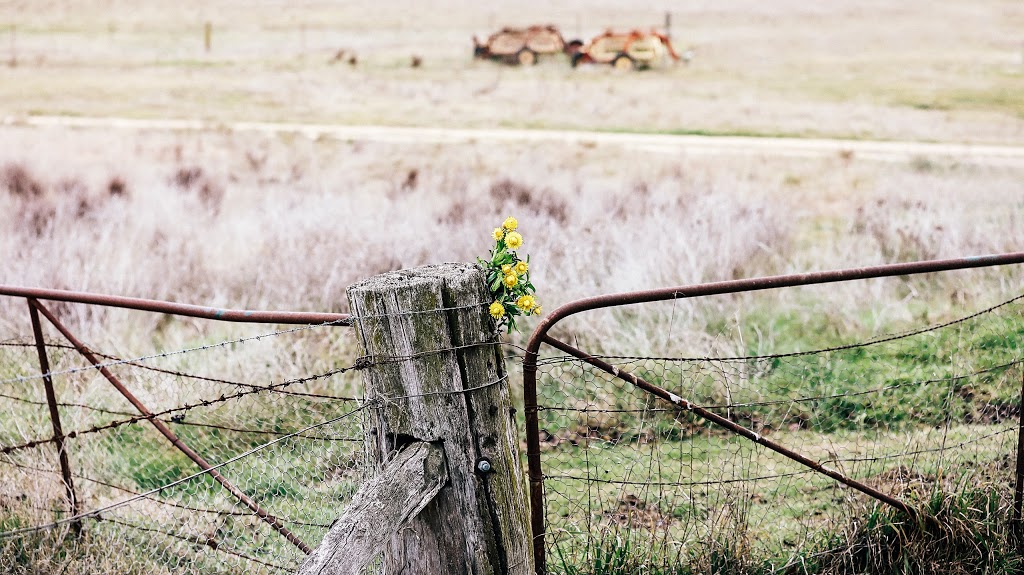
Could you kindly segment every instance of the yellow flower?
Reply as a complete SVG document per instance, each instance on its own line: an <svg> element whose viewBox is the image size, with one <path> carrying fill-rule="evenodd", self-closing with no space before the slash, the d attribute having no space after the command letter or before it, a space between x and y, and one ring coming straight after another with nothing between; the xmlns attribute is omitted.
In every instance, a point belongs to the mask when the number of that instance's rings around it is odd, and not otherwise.
<svg viewBox="0 0 1024 575"><path fill-rule="evenodd" d="M517 220L514 217L510 216L504 221L503 226L505 230L512 231L517 228L518 224Z"/></svg>
<svg viewBox="0 0 1024 575"><path fill-rule="evenodd" d="M516 302L516 306L521 310L528 313L535 307L535 300L533 296L527 295L523 295L518 298Z"/></svg>
<svg viewBox="0 0 1024 575"><path fill-rule="evenodd" d="M521 261L516 264L515 269L516 274L520 276L524 275L528 270L528 265L525 261Z"/></svg>
<svg viewBox="0 0 1024 575"><path fill-rule="evenodd" d="M532 313L534 315L541 315L542 311L542 307L539 305L535 305L537 306L533 308Z"/></svg>
<svg viewBox="0 0 1024 575"><path fill-rule="evenodd" d="M500 319L505 313L505 309L503 305L499 302L496 301L489 306L489 312L492 317L496 319Z"/></svg>
<svg viewBox="0 0 1024 575"><path fill-rule="evenodd" d="M514 250L520 247L523 243L523 239L521 235L517 232L511 232L506 235L505 241L509 249Z"/></svg>
<svg viewBox="0 0 1024 575"><path fill-rule="evenodd" d="M508 288L512 288L516 286L518 282L518 278L513 274L508 274L503 278L504 285Z"/></svg>
<svg viewBox="0 0 1024 575"><path fill-rule="evenodd" d="M504 230L501 228L495 228L493 232L493 237L495 241L500 241L504 236Z"/></svg>
<svg viewBox="0 0 1024 575"><path fill-rule="evenodd" d="M508 275L513 273L511 264L506 264L501 266L501 270L503 274L504 275Z"/></svg>

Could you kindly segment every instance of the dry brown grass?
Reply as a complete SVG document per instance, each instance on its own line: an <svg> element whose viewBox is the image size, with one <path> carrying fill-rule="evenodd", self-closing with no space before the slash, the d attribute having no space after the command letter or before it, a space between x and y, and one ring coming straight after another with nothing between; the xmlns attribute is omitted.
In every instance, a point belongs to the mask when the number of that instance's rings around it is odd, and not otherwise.
<svg viewBox="0 0 1024 575"><path fill-rule="evenodd" d="M1018 250L1024 227L1018 213L1024 193L1019 169L941 163L880 164L848 158L801 160L755 157L679 157L623 150L612 146L518 145L398 145L220 133L107 135L97 131L10 129L0 134L6 154L0 198L0 253L4 257L3 283L86 290L233 307L345 311L345 287L358 279L387 270L443 261L468 261L485 251L490 227L510 212L521 218L545 309L573 299L603 293L770 274ZM908 295L899 285L874 282L813 291L815 301L836 302L867 296L882 303L870 325L854 311L833 310L838 319L870 331L909 314L907 302L974 298L991 289L966 277L945 282L940 289ZM644 350L673 322L701 341L705 322L724 313L739 321L724 299L662 307L632 322L610 313L595 315L586 332ZM799 305L805 292L778 293L776 305ZM5 318L6 329L25 334L18 320ZM1012 292L1019 284L1013 279L997 288ZM111 331L94 323L86 326L98 335ZM59 169L46 160L60 156Z"/></svg>
<svg viewBox="0 0 1024 575"><path fill-rule="evenodd" d="M1024 193L1020 170L945 163L882 164L841 157L811 161L747 156L683 157L634 152L610 146L389 145L219 133L113 135L96 130L11 129L0 132L0 147L7 151L0 190L2 282L85 290L234 307L343 311L347 284L384 269L471 259L488 248L490 228L511 212L519 217L546 309L575 298L609 292L768 274L1017 249L1024 233L1017 211ZM965 304L972 310L1022 290L1021 273L950 274L940 281L872 282L593 313L566 323L558 335L610 353L733 353L753 348L779 352L770 330L755 347L742 340L748 313L823 315L836 331L821 338L851 338L945 315ZM260 383L325 371L355 355L346 334L314 333L251 342L234 349L170 358L167 367ZM175 322L150 314L113 313L66 304L56 310L81 338L103 350L131 356L209 343L261 329L187 321ZM145 452L126 430L76 454L75 468L84 474L119 473L138 467L119 459L131 453L164 454L157 441ZM69 570L148 570L150 565L127 552L151 546L143 537L124 548L101 539L69 562ZM177 405L205 392L170 378L149 376L131 384L147 403ZM246 403L225 407L216 421L233 424L255 415L293 423L318 417L282 400L273 409L253 410ZM83 403L122 406L102 379L88 375L71 384ZM0 318L0 339L29 334L24 302L6 299ZM54 540L16 539L44 549L30 560L52 566ZM242 478L263 478L278 468L268 458L241 470ZM31 475L6 484L5 496L17 497L29 490ZM34 361L27 351L22 366L0 361L0 369L33 374ZM25 437L45 435L45 418L37 416ZM224 457L234 447L215 443L203 452ZM344 393L347 380L311 390ZM203 192L204 186L223 191L215 204ZM78 430L88 423L70 416L67 425ZM117 496L96 490L98 500Z"/></svg>

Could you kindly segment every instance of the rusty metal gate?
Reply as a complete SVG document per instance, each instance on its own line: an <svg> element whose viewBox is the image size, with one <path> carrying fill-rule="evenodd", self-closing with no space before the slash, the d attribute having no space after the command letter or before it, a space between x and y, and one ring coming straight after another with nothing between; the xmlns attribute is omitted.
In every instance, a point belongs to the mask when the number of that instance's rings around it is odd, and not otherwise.
<svg viewBox="0 0 1024 575"><path fill-rule="evenodd" d="M8 417L0 419L0 509L3 513L1 550L45 571L47 549L73 555L82 551L110 561L94 568L130 572L162 568L170 572L292 572L326 533L338 503L350 496L358 482L362 438L356 398L340 393L348 385L340 379L356 365L324 367L323 371L268 382L260 367L269 345L292 346L312 331L351 325L348 314L230 310L160 301L57 290L0 286L0 296L24 299L33 338L0 341L0 397ZM170 316L251 324L281 324L295 327L128 359L94 350L73 334L65 317L95 317L97 307L152 312L158 326ZM254 364L240 378L202 372L227 360ZM45 337L49 326L60 338ZM33 359L40 375L31 375ZM216 362L204 355L218 353Z"/></svg>
<svg viewBox="0 0 1024 575"><path fill-rule="evenodd" d="M680 299L1024 263L1024 252L1008 254L910 263L704 284L587 298L561 306L545 318L529 338L524 359L524 401L534 549L539 574L547 571L553 557L563 564L600 565L631 545L682 559L704 552L711 563L727 554L747 551L730 545L763 545L786 551L806 546L834 518L832 508L873 500L904 513L914 513L910 501L928 487L958 478L1011 476L1015 484L1014 513L1020 519L1022 466L1019 450L1015 466L1009 462L1019 444L1023 349L1017 340L1024 324L1022 295L967 310L953 320L820 349L724 357L647 357L590 354L549 334L567 317L593 310ZM937 353L952 344L961 353L932 373L923 371L913 355L918 349ZM905 406L911 421L889 421L876 412L885 401ZM848 371L854 363L864 366L864 374ZM542 344L561 355L541 354Z"/></svg>

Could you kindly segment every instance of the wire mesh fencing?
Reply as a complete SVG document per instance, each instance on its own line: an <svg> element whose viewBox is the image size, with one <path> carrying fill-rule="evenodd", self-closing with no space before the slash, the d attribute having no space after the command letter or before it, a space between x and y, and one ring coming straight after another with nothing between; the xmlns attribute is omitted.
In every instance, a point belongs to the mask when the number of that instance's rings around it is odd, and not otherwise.
<svg viewBox="0 0 1024 575"><path fill-rule="evenodd" d="M443 331L421 342L425 348L363 355L348 330L336 330L339 324L377 333L375 328L422 318L417 325L446 326L451 314L468 311L489 321L486 301L348 317L327 323L198 344L172 351L114 355L101 353L82 342L45 306L30 298L29 303L63 339L44 340L35 321L35 337L0 340L0 407L9 413L0 422L0 571L16 573L295 573L367 480L381 472L392 449L373 440L404 441L404 436L381 434L380 421L387 414L406 416L417 409L415 400L429 399L452 409L451 417L458 420L460 401L496 406L489 415L505 413L497 399L507 400L507 373L496 361L496 334L463 341ZM423 370L401 393L364 387L364 375ZM490 372L461 371L457 356L480 356ZM442 355L456 377L425 383ZM385 568L378 549L367 572L380 572ZM455 428L469 446L473 425Z"/></svg>
<svg viewBox="0 0 1024 575"><path fill-rule="evenodd" d="M553 572L595 572L631 549L642 549L647 567L686 564L696 573L761 557L778 571L828 545L835 533L878 502L821 472L821 466L899 501L920 502L935 493L1012 485L1024 374L1020 342L1023 295L937 325L922 320L906 331L821 349L735 357L601 355L607 370L581 358L545 354L537 362L548 569ZM351 343L323 324L218 341L166 352L106 354L89 351L71 337L44 341L49 377L42 377L36 339L0 340L0 567L12 573L273 573L294 572L374 468L364 432L373 409L418 396L482 394L505 379L466 380L464 388L366 400L357 370L386 363L408 366L441 353L464 352L489 343L450 343L404 355L356 358ZM627 373L647 382L751 433L745 437L629 384ZM809 466L763 443L764 437L816 463ZM438 324L449 313L475 304L408 312L436 314Z"/></svg>
<svg viewBox="0 0 1024 575"><path fill-rule="evenodd" d="M290 374L269 363L273 348L289 357L308 335L299 329L126 360L94 352L94 358L134 398L134 402L71 345L53 340L46 345L75 502L69 501L68 484L62 471L35 344L30 338L0 341L0 520L0 564L9 572L228 573L294 573L310 548L316 546L367 473L363 440L365 405L358 399L360 387L353 365L337 365L327 358L308 359L298 370L316 367L316 371ZM315 337L326 337L321 326Z"/></svg>
<svg viewBox="0 0 1024 575"><path fill-rule="evenodd" d="M879 502L794 460L643 391L617 376L628 372L746 428L825 467L901 501L922 502L938 491L955 493L998 486L1006 493L1013 484L1022 389L1022 301L1019 297L947 322L826 349L746 357L669 357L599 356L613 368L606 371L575 357L549 354L538 359L538 401L549 572L597 567L642 549L650 567L685 564L698 571L760 558L780 570L829 545L849 522Z"/></svg>

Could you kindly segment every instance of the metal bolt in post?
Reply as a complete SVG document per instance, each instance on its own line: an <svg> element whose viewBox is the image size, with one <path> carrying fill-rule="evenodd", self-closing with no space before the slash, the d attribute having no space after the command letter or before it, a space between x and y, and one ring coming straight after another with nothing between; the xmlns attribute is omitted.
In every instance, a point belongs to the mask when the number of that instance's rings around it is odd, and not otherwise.
<svg viewBox="0 0 1024 575"><path fill-rule="evenodd" d="M477 470L482 474L490 473L493 469L491 462L487 458L483 458L478 461L476 466Z"/></svg>

